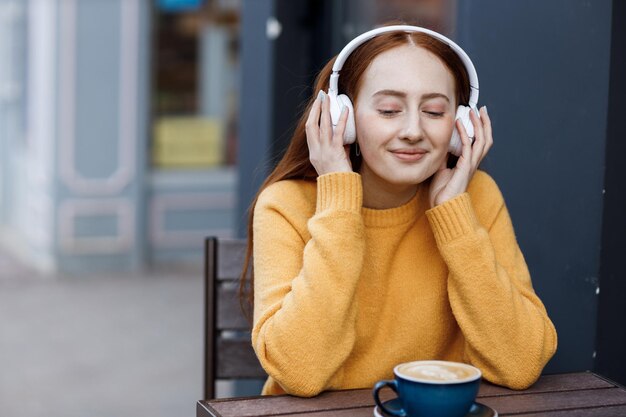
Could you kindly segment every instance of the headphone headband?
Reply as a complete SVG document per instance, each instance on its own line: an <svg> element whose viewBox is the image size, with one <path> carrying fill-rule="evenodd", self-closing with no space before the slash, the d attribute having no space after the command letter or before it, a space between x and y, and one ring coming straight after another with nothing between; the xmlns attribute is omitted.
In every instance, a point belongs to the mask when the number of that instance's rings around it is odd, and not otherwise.
<svg viewBox="0 0 626 417"><path fill-rule="evenodd" d="M333 92L338 95L338 82L339 74L345 62L352 52L362 44L374 37L380 34L393 31L416 32L424 33L437 39L450 46L457 54L461 59L468 73L470 85L470 93L469 106L474 107L477 105L479 93L479 86L477 74L474 66L471 60L464 50L454 42L448 38L434 31L416 26L406 25L393 25L373 29L358 36L348 43L337 56L332 69L332 74L330 78L329 93Z"/></svg>

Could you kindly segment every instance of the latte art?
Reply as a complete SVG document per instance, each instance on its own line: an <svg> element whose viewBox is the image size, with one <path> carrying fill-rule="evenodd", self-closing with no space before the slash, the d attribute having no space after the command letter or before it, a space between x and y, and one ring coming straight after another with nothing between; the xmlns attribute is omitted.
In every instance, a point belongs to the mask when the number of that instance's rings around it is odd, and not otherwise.
<svg viewBox="0 0 626 417"><path fill-rule="evenodd" d="M452 417L466 416L470 410L480 388L482 372L479 368L464 363L441 360L423 360L419 361L407 362L396 365L393 370L394 380L381 380L376 383L373 390L374 398L378 409L392 413L380 399L380 392L383 388L388 387L395 391L402 409L395 408L396 411L404 411L393 415Z"/></svg>
<svg viewBox="0 0 626 417"><path fill-rule="evenodd" d="M398 369L399 373L408 377L420 380L443 382L452 382L469 379L473 379L478 376L478 372L470 367L466 367L461 364L444 363L442 362L434 363L421 363L415 364L409 363Z"/></svg>

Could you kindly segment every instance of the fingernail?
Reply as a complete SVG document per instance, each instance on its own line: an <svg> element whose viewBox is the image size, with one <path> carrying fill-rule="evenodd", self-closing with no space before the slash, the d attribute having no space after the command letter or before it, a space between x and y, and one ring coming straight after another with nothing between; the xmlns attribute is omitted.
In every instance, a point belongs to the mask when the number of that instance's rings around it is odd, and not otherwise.
<svg viewBox="0 0 626 417"><path fill-rule="evenodd" d="M487 106L483 106L485 113L486 114L488 115Z"/></svg>
<svg viewBox="0 0 626 417"><path fill-rule="evenodd" d="M323 102L325 97L325 93L321 90L320 90L317 97L321 102Z"/></svg>
<svg viewBox="0 0 626 417"><path fill-rule="evenodd" d="M344 104L342 104L341 110L341 114L342 116L346 113L347 109L347 106Z"/></svg>

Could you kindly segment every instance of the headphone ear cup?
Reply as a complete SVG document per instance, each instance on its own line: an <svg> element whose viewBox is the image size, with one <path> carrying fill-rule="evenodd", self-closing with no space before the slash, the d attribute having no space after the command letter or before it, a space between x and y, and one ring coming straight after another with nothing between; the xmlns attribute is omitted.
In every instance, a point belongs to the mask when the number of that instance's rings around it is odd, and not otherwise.
<svg viewBox="0 0 626 417"><path fill-rule="evenodd" d="M456 126L456 120L460 119L462 124L465 129L469 138L472 139L474 138L474 128L470 118L470 111L472 111L471 107L459 105L457 109L455 120L455 126L452 135L449 147L449 152L456 156L460 156L462 152L462 142L460 134Z"/></svg>
<svg viewBox="0 0 626 417"><path fill-rule="evenodd" d="M330 101L329 103L331 119L333 130L335 129L340 119L342 106L345 105L348 109L349 113L343 137L343 143L346 145L354 143L356 139L356 133L354 117L354 110L350 99L344 94L337 95L330 90L327 95L327 96Z"/></svg>
<svg viewBox="0 0 626 417"><path fill-rule="evenodd" d="M343 137L343 141L344 145L346 145L354 143L356 139L356 130L355 125L354 110L353 105L350 99L344 94L342 94L337 97L340 104L339 107L341 110L341 104L346 105L348 112L348 117Z"/></svg>

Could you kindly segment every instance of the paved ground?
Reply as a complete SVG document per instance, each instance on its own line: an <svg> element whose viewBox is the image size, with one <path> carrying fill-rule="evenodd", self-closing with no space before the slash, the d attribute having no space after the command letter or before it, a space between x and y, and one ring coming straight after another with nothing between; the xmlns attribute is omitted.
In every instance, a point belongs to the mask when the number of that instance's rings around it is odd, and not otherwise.
<svg viewBox="0 0 626 417"><path fill-rule="evenodd" d="M195 415L195 401L200 398L202 386L202 283L200 267L154 271L137 274L104 274L76 277L42 277L15 262L0 251L0 416L7 417L149 417L191 417Z"/></svg>

